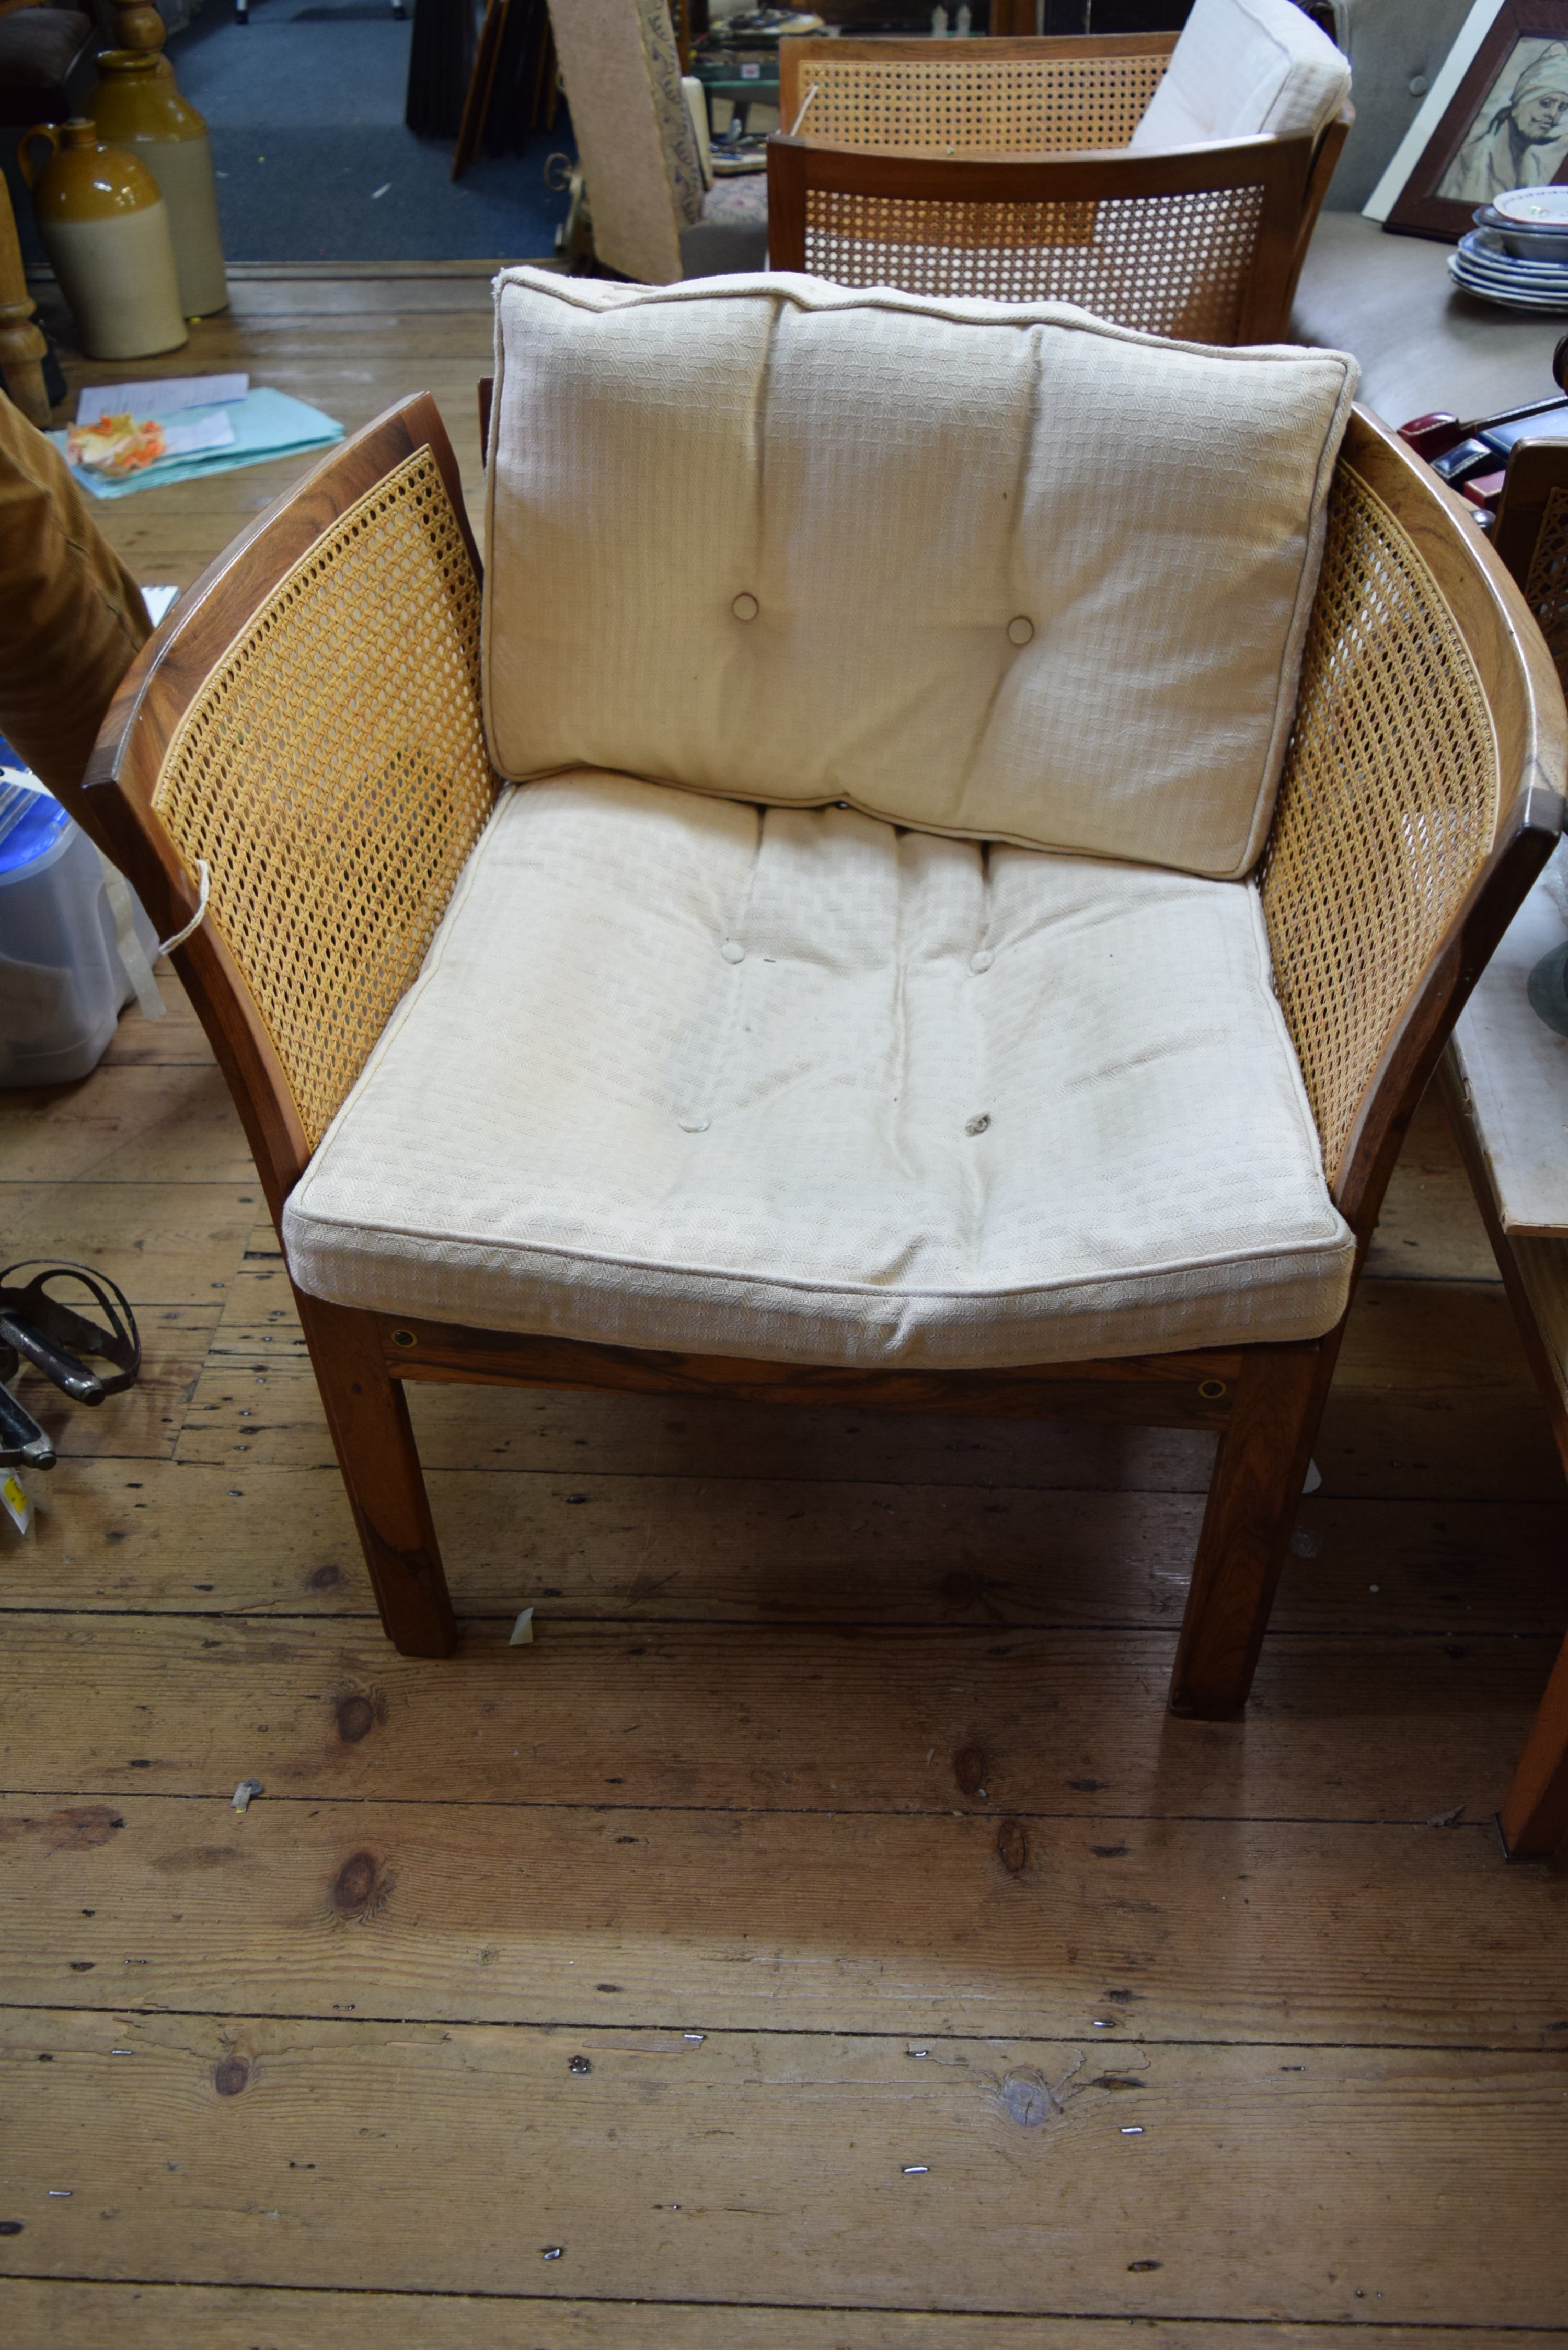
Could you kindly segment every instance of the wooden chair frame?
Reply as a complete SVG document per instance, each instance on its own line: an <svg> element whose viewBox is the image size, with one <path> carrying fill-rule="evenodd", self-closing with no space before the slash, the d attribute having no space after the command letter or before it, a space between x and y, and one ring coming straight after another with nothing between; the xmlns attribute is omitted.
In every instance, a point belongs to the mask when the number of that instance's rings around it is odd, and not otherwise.
<svg viewBox="0 0 1568 2350"><path fill-rule="evenodd" d="M1151 153L1125 151L1137 115L1106 81L1106 68L1144 75L1156 60L1162 70L1176 45L1176 35L1132 34L943 41L842 40L808 36L780 43L781 133L769 149L770 263L774 269L805 269L807 192L881 199L943 201L951 203L1088 205L1260 186L1265 192L1234 342L1284 341L1303 261L1355 112L1350 105L1315 138L1251 138ZM853 142L805 104L820 72L897 67L900 64L1070 68L1082 95L1055 110L1067 136L1046 151L1026 156L985 136L983 119L959 149L857 136ZM1148 283L1168 271L1169 255L1157 238L1147 261ZM1207 326L1194 339L1220 339Z"/></svg>
<svg viewBox="0 0 1568 2350"><path fill-rule="evenodd" d="M403 1653L445 1656L457 1633L403 1392L409 1380L471 1382L1020 1418L1073 1416L1210 1430L1220 1443L1172 1679L1172 1709L1202 1718L1232 1715L1245 1702L1344 1326L1315 1340L989 1371L864 1371L665 1353L453 1326L343 1307L296 1292L300 1314L384 1627ZM1432 947L1389 1017L1369 1036L1326 1154L1332 1191L1365 1252L1403 1133L1471 984L1553 845L1561 824L1565 721L1561 693L1518 596L1459 503L1374 419L1356 411L1340 464L1354 468L1346 495L1395 518L1430 592L1428 613L1447 613L1483 696L1496 816L1466 879L1432 916ZM142 650L107 718L86 780L115 852L165 936L190 921L198 906L195 879L151 804L176 729L271 595L348 508L413 455L434 459L477 573L454 461L432 399L422 395L394 410L323 461L212 566ZM215 920L205 920L174 958L234 1094L275 1220L312 1155L304 1122L265 1015ZM1401 691L1415 678L1424 638L1397 645ZM370 801L378 777L345 785ZM1312 784L1304 823L1324 791Z"/></svg>

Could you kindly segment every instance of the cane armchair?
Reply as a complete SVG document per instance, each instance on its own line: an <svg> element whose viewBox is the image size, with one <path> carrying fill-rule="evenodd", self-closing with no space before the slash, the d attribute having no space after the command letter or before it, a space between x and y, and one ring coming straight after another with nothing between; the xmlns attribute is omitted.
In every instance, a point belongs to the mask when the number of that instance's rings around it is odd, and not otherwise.
<svg viewBox="0 0 1568 2350"><path fill-rule="evenodd" d="M278 1229L383 1624L405 1653L447 1654L455 1623L403 1396L410 1379L1190 1427L1220 1440L1169 1694L1181 1713L1232 1714L1249 1690L1355 1281L1403 1131L1473 979L1558 835L1565 723L1561 696L1515 591L1446 491L1351 398L1350 364L1328 353L1184 352L1076 316L848 295L805 277L634 290L515 270L503 277L486 592L435 404L412 399L329 456L221 557L145 650L104 726L89 779L121 860L165 935L233 1089ZM1137 663L1145 613L1176 628L1209 598L1195 660L1228 664L1241 606L1281 631L1256 721L1275 782L1221 820L1215 792L1242 703ZM1163 487L1166 546L1097 514L1085 443L1060 476L1017 389L1040 354L1103 380L1081 432ZM1169 457L1171 393L1262 416L1279 498L1254 498L1231 431ZM1062 536L1005 504L1027 481L1073 504L1089 594L1063 580ZM1047 742L1064 852L1028 845ZM948 613L927 625L931 547L946 547ZM915 743L922 803L884 814ZM1210 565L1226 501L1251 551ZM1096 750L1119 644L1130 683ZM762 437L769 497L738 494ZM929 436L952 432L968 462L939 463ZM1126 629L1097 635L1115 577ZM991 552L960 544L984 510Z"/></svg>
<svg viewBox="0 0 1568 2350"><path fill-rule="evenodd" d="M1351 120L1348 66L1331 43L1289 0L1198 0L1182 33L925 42L803 38L781 43L781 137L769 144L769 251L774 268L815 271L840 283L1009 299L1065 299L1141 330L1217 344L1285 340L1300 265Z"/></svg>

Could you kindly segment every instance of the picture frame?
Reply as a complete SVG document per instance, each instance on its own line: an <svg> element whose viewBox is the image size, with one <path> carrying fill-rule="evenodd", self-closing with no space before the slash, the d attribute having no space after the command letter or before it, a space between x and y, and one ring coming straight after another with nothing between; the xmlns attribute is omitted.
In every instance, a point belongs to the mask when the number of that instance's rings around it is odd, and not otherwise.
<svg viewBox="0 0 1568 2350"><path fill-rule="evenodd" d="M1472 228L1476 209L1512 187L1568 182L1568 0L1479 0L1439 79L1366 210L1390 231L1455 243Z"/></svg>

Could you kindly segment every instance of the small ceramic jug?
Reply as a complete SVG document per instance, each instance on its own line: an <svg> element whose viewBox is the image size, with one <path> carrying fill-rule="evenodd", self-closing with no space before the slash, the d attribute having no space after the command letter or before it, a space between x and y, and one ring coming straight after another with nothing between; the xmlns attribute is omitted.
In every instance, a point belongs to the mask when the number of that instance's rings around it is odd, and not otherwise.
<svg viewBox="0 0 1568 2350"><path fill-rule="evenodd" d="M134 155L152 174L168 205L182 307L187 317L204 316L226 307L228 299L210 139L205 120L182 97L167 57L147 48L105 50L97 57L100 78L87 103L100 137Z"/></svg>
<svg viewBox="0 0 1568 2350"><path fill-rule="evenodd" d="M168 209L151 173L128 151L100 144L94 123L78 118L62 126L40 125L23 135L17 160L32 193L41 241L77 324L86 353L93 359L116 359L148 356L179 348L189 339L179 293ZM41 172L34 164L33 143L42 138L54 151Z"/></svg>

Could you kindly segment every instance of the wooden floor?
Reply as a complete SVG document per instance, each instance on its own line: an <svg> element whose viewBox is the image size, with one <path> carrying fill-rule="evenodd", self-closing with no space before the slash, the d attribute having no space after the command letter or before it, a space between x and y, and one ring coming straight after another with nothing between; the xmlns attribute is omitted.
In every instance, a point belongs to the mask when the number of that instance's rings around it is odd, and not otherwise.
<svg viewBox="0 0 1568 2350"><path fill-rule="evenodd" d="M203 1039L170 982L163 1024L130 1012L102 1067L80 1087L0 1099L5 1255L59 1254L103 1265L136 1300L149 1348L142 1386L93 1415L23 1388L62 1446L35 1538L3 1548L0 2338L13 2350L1155 2350L1324 2343L1351 2325L1370 2350L1512 2350L1568 2333L1568 1869L1502 1866L1489 1828L1568 1615L1563 1482L1451 1141L1435 1108L1412 1132L1360 1298L1249 1719L1220 1727L1172 1721L1162 1700L1209 1463L1203 1438L452 1389L414 1390L413 1406L465 1634L450 1663L400 1660L380 1639L260 1191ZM433 387L474 477L472 384L488 348L483 286L253 284L234 321L200 329L184 366L244 364L356 423L406 390ZM142 577L186 580L278 484L269 468L104 507ZM535 1645L507 1645L514 1611L532 1602Z"/></svg>

